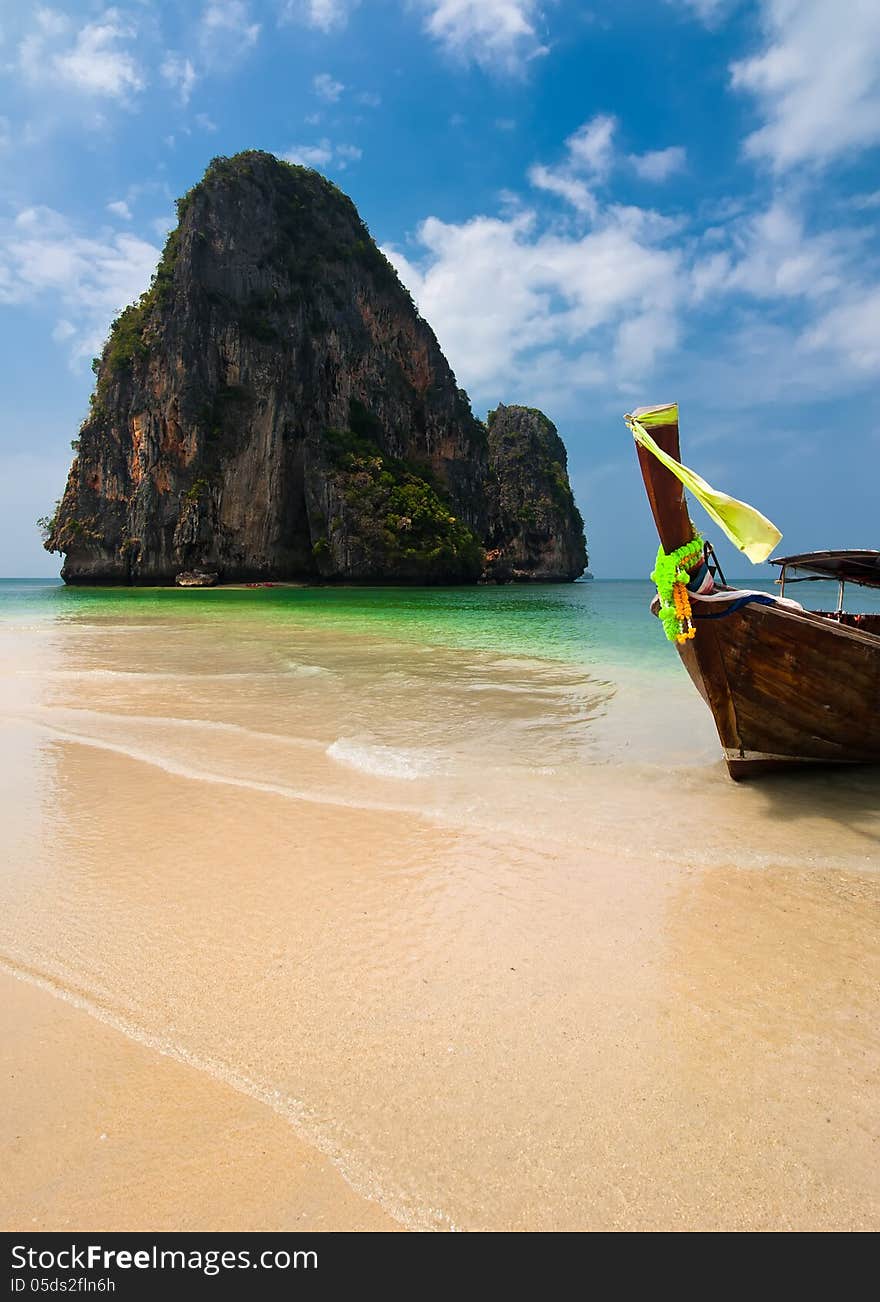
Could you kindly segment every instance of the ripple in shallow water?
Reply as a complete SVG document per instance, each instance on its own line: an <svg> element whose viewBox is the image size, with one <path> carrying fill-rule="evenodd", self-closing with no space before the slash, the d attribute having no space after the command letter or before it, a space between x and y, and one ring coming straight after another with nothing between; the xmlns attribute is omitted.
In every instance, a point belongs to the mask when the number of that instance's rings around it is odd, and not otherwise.
<svg viewBox="0 0 880 1302"><path fill-rule="evenodd" d="M396 778L411 781L441 772L444 766L442 758L438 753L423 749L394 747L342 737L332 743L327 749L326 755L340 763L375 776Z"/></svg>

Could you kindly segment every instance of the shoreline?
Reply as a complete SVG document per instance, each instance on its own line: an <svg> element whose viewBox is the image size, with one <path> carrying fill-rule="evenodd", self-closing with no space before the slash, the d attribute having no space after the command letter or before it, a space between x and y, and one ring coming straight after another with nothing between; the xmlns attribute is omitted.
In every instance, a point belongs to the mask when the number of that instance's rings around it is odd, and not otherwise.
<svg viewBox="0 0 880 1302"><path fill-rule="evenodd" d="M83 1009L25 978L0 970L4 1026L0 1056L0 1133L5 1165L3 1231L155 1232L182 1231L321 1231L399 1232L405 1229L380 1206L355 1192L328 1158L296 1135L292 1127L263 1103L194 1068L145 1046Z"/></svg>

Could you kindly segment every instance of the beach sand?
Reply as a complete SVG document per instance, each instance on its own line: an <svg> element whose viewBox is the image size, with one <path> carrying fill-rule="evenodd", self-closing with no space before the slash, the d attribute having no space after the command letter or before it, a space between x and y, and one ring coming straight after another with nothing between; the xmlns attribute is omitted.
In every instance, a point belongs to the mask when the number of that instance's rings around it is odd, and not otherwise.
<svg viewBox="0 0 880 1302"><path fill-rule="evenodd" d="M210 1075L158 1054L35 985L2 975L3 1035L0 1045L0 1142L4 1156L3 1230L140 1231L322 1231L338 1229L385 1232L401 1228L376 1203L356 1196L328 1159L298 1139L290 1126L263 1104L213 1079Z"/></svg>
<svg viewBox="0 0 880 1302"><path fill-rule="evenodd" d="M12 1228L309 1228L450 1230L867 1230L880 1228L877 858L880 818L876 775L816 776L737 787L724 776L700 702L678 688L509 657L304 630L127 622L22 630L3 642L0 759L7 872L0 884L0 952L6 971L4 1113L13 1126L3 1220ZM699 760L660 765L638 722L647 699L669 720L664 745Z"/></svg>

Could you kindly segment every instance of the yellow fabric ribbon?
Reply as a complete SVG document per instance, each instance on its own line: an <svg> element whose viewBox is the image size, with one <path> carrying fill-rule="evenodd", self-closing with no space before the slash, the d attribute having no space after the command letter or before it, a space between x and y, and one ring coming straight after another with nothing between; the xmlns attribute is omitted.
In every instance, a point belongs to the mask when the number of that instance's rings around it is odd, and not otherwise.
<svg viewBox="0 0 880 1302"><path fill-rule="evenodd" d="M677 461L659 447L640 419L628 415L624 418L636 441L654 455L684 486L696 499L737 548L744 553L754 565L765 561L782 538L782 534L769 520L753 507L715 489L691 469ZM667 423L657 419L658 412L645 413L645 419L653 418L651 424ZM664 414L675 409L664 409Z"/></svg>

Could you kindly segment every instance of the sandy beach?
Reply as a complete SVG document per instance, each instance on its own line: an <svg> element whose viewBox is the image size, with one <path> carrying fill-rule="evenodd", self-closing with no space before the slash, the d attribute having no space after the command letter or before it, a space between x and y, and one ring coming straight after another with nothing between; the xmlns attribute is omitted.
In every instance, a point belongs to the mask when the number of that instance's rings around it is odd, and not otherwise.
<svg viewBox="0 0 880 1302"><path fill-rule="evenodd" d="M12 1192L4 1208L3 1231L88 1230L97 1226L106 1231L317 1231L339 1229L382 1232L400 1228L376 1203L356 1196L328 1159L298 1139L292 1128L263 1104L201 1072L133 1040L47 988L4 975L0 979L4 1012L2 1140L6 1187Z"/></svg>
<svg viewBox="0 0 880 1302"><path fill-rule="evenodd" d="M656 680L566 663L289 621L145 617L114 611L3 629L1 761L6 871L0 896L3 979L4 1222L10 1229L275 1228L459 1230L866 1230L878 1228L877 846L880 818L876 775L818 776L736 787L724 775L701 704L674 674ZM656 701L671 764L642 720L645 700Z"/></svg>

